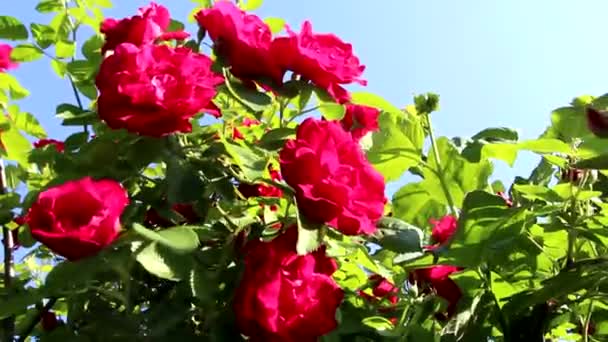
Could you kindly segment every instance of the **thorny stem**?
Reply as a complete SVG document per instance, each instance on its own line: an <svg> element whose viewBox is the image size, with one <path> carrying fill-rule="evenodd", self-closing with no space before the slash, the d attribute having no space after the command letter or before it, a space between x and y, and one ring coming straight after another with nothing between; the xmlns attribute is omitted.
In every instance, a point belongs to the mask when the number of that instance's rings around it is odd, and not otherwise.
<svg viewBox="0 0 608 342"><path fill-rule="evenodd" d="M457 214L455 203L452 197L448 187L443 168L442 169L441 162L439 152L431 122L430 115L426 113L425 117L427 122L427 127L429 134L431 142L433 154L437 165L436 173L438 177L443 191L449 206L450 213L455 217L458 217L458 212Z"/></svg>
<svg viewBox="0 0 608 342"><path fill-rule="evenodd" d="M7 226L2 226L4 262L3 282L7 295L10 295L10 288L12 287L13 265L13 247L14 245L11 232ZM15 316L10 316L5 318L2 322L4 335L2 340L7 341L13 341L15 325ZM5 194L6 191L5 186L5 171L2 158L0 161L0 195Z"/></svg>

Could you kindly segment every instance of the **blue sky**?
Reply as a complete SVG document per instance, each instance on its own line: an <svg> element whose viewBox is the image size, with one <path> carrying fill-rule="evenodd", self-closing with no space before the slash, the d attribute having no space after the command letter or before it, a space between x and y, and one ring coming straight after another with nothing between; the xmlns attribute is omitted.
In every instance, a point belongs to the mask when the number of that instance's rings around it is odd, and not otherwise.
<svg viewBox="0 0 608 342"><path fill-rule="evenodd" d="M388 0L375 2L358 0L267 0L257 12L261 17L273 16L285 18L294 29L299 29L302 20L310 19L316 32L333 32L354 45L356 53L367 67L365 75L369 83L367 90L380 94L400 107L412 102L412 94L430 91L441 94L441 110L433 115L438 135L469 136L486 127L503 126L517 128L523 138L533 138L542 132L548 123L551 110L566 104L574 97L582 94L601 95L605 89L607 48L604 44L606 34L605 15L608 11L608 2L601 0L571 1L563 0L505 0L501 1L471 0L450 1L440 0ZM46 59L25 65L13 72L32 93L30 98L21 102L22 109L32 112L42 121L52 137L61 139L70 133L54 117L54 106L61 102L74 102L69 83L58 79L52 72ZM24 21L46 23L49 19L34 12L35 1L0 1L0 13L16 16ZM500 164L496 175L507 182L516 174L527 174L533 166L534 158L525 155L512 170ZM107 16L122 17L132 15L139 6L145 5L148 1L115 1L119 5L107 12ZM174 18L184 21L194 4L186 0L157 1L170 8Z"/></svg>

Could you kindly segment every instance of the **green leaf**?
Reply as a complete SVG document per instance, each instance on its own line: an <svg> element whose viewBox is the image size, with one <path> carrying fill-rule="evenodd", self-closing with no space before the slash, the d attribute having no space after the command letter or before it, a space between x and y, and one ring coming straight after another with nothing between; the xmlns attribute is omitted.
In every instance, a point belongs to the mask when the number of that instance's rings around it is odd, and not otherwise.
<svg viewBox="0 0 608 342"><path fill-rule="evenodd" d="M18 112L16 116L11 116L14 126L18 129L34 137L41 139L47 136L46 132L34 115L30 113L26 112Z"/></svg>
<svg viewBox="0 0 608 342"><path fill-rule="evenodd" d="M166 161L167 165L166 177L167 179L167 197L170 203L188 203L200 199L202 193L204 192L205 186L200 177L198 171L189 164L176 158L171 158Z"/></svg>
<svg viewBox="0 0 608 342"><path fill-rule="evenodd" d="M446 205L439 201L437 199L433 194L440 192L441 188L435 189L430 188L431 184L409 183L402 187L393 195L392 202L394 216L414 225L420 227L427 227L429 219L442 217L446 212Z"/></svg>
<svg viewBox="0 0 608 342"><path fill-rule="evenodd" d="M15 46L11 52L11 56L10 56L13 61L20 62L28 62L36 60L42 57L43 55L42 51L37 47L31 44L27 43L28 44L22 44Z"/></svg>
<svg viewBox="0 0 608 342"><path fill-rule="evenodd" d="M65 139L65 149L69 151L73 151L77 150L83 145L87 143L89 136L87 132L78 132L71 135Z"/></svg>
<svg viewBox="0 0 608 342"><path fill-rule="evenodd" d="M64 78L67 71L67 64L63 62L56 60L52 59L54 60L51 60L51 66L53 70L60 78Z"/></svg>
<svg viewBox="0 0 608 342"><path fill-rule="evenodd" d="M0 297L0 319L3 319L12 315L19 315L27 311L28 307L43 299L44 295L37 289L28 289L26 290L22 290L5 298Z"/></svg>
<svg viewBox="0 0 608 342"><path fill-rule="evenodd" d="M268 17L264 19L264 21L270 28L272 34L277 34L281 32L284 29L286 22L284 19L276 17Z"/></svg>
<svg viewBox="0 0 608 342"><path fill-rule="evenodd" d="M75 60L67 64L67 71L74 77L75 81L92 81L97 71L97 66L95 61L81 60Z"/></svg>
<svg viewBox="0 0 608 342"><path fill-rule="evenodd" d="M579 161L574 164L573 167L579 169L591 169L604 170L608 169L608 154L604 154L595 157Z"/></svg>
<svg viewBox="0 0 608 342"><path fill-rule="evenodd" d="M384 317L380 316L370 316L372 317L367 317L362 320L362 324L371 328L378 331L388 331L392 330L394 326L393 325L390 320Z"/></svg>
<svg viewBox="0 0 608 342"><path fill-rule="evenodd" d="M190 227L184 226L180 226L169 228L156 232L136 223L133 226L134 231L143 237L149 240L170 248L178 252L188 253L194 251L199 245L198 235Z"/></svg>
<svg viewBox="0 0 608 342"><path fill-rule="evenodd" d="M238 167L239 167L247 181L252 182L264 178L269 158L264 151L251 145L246 145L244 142L240 143L224 140L224 145L227 151L232 157Z"/></svg>
<svg viewBox="0 0 608 342"><path fill-rule="evenodd" d="M458 227L448 250L444 255L449 263L465 267L476 267L485 262L494 265L500 265L504 263L509 254L514 253L522 244L525 239L524 230L531 219L525 208L508 208L501 197L482 191L473 191L467 195L464 201L462 213L458 221Z"/></svg>
<svg viewBox="0 0 608 342"><path fill-rule="evenodd" d="M298 225L298 238L296 246L297 253L300 255L305 255L318 249L322 242L322 236L321 229L317 228L315 229L311 229L302 225Z"/></svg>
<svg viewBox="0 0 608 342"><path fill-rule="evenodd" d="M243 0L239 2L240 7L245 11L252 11L257 9L262 6L263 0Z"/></svg>
<svg viewBox="0 0 608 342"><path fill-rule="evenodd" d="M4 146L4 150L0 149L0 152L4 151L6 154L6 159L16 161L22 166L27 168L29 166L28 159L28 154L31 149L31 144L14 126L9 129L4 131L0 135L0 140Z"/></svg>
<svg viewBox="0 0 608 342"><path fill-rule="evenodd" d="M27 29L17 18L10 16L0 16L0 39L15 40L26 40L28 37L28 33Z"/></svg>
<svg viewBox="0 0 608 342"><path fill-rule="evenodd" d="M181 22L177 20L171 19L169 27L167 29L168 32L182 31L185 29L185 25Z"/></svg>
<svg viewBox="0 0 608 342"><path fill-rule="evenodd" d="M247 109L255 113L262 111L272 103L272 99L266 94L247 87L233 77L226 71L224 73L226 86L232 96Z"/></svg>
<svg viewBox="0 0 608 342"><path fill-rule="evenodd" d="M351 92L351 103L356 104L365 105L377 108L387 112L398 114L404 113L402 111L383 98L375 94L367 92Z"/></svg>
<svg viewBox="0 0 608 342"><path fill-rule="evenodd" d="M61 40L56 43L55 49L56 57L61 59L66 58L70 58L74 56L75 50L75 43L72 41L70 41ZM69 69L69 63L68 65L68 71Z"/></svg>
<svg viewBox="0 0 608 342"><path fill-rule="evenodd" d="M527 140L519 143L518 145L520 149L528 150L533 152L540 153L559 153L572 154L573 152L572 147L566 143L560 140L554 139L544 139L540 139L532 140Z"/></svg>
<svg viewBox="0 0 608 342"><path fill-rule="evenodd" d="M421 230L417 227L395 218L387 217L383 217L378 224L379 231L383 236L379 240L379 244L384 248L399 253L418 253L422 252L422 246L423 234Z"/></svg>
<svg viewBox="0 0 608 342"><path fill-rule="evenodd" d="M325 119L330 120L341 120L344 116L346 111L345 106L337 103L325 102L321 102L319 106L319 110Z"/></svg>
<svg viewBox="0 0 608 342"><path fill-rule="evenodd" d="M283 127L270 130L263 135L258 144L261 147L268 150L276 150L282 148L287 140L295 135L295 129L291 128Z"/></svg>
<svg viewBox="0 0 608 342"><path fill-rule="evenodd" d="M39 12L42 13L46 13L63 11L64 9L63 3L62 0L41 0L37 5L35 9Z"/></svg>
<svg viewBox="0 0 608 342"><path fill-rule="evenodd" d="M551 120L553 129L558 133L561 138L567 141L572 138L589 136L592 134L587 127L587 121L584 107L563 107L555 110L551 113Z"/></svg>
<svg viewBox="0 0 608 342"><path fill-rule="evenodd" d="M0 73L0 89L7 92L11 99L18 100L29 96L29 91L23 87L15 77L7 73Z"/></svg>
<svg viewBox="0 0 608 342"><path fill-rule="evenodd" d="M191 254L184 254L178 253L163 245L153 242L142 249L136 254L136 259L148 272L161 278L178 281L189 278L193 265L193 259ZM132 250L139 250L141 244L133 244Z"/></svg>
<svg viewBox="0 0 608 342"><path fill-rule="evenodd" d="M385 178L386 183L400 178L402 174L410 168L417 165L421 162L422 149L424 140L424 132L421 124L418 118L402 113L397 114L389 112L381 112L379 119L379 131L374 133L372 137L373 141L372 146L367 153L368 160Z"/></svg>
<svg viewBox="0 0 608 342"><path fill-rule="evenodd" d="M541 200L547 202L562 202L563 200L558 193L551 189L545 186L540 185L514 184L513 188L520 193L526 198L530 200Z"/></svg>
<svg viewBox="0 0 608 342"><path fill-rule="evenodd" d="M416 95L414 98L415 107L417 112L423 114L429 114L438 110L439 110L439 95L432 93L425 93L427 94Z"/></svg>
<svg viewBox="0 0 608 342"><path fill-rule="evenodd" d="M33 37L36 43L43 49L45 49L51 45L55 42L56 34L55 30L51 27L47 25L42 24L30 23L30 28Z"/></svg>
<svg viewBox="0 0 608 342"><path fill-rule="evenodd" d="M489 142L498 141L518 141L518 135L517 131L509 128L501 127L497 127L495 128L488 128L483 130L476 134L471 138L474 140L484 140Z"/></svg>
<svg viewBox="0 0 608 342"><path fill-rule="evenodd" d="M92 61L101 61L101 48L104 43L104 39L101 35L97 34L92 36L87 40L85 42L82 46L81 51L87 60Z"/></svg>

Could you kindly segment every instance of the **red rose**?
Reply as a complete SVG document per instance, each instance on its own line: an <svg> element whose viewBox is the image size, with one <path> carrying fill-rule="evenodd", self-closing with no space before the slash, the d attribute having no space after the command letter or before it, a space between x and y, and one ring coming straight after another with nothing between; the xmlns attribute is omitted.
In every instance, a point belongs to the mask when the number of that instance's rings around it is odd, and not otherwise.
<svg viewBox="0 0 608 342"><path fill-rule="evenodd" d="M391 304L396 304L398 300L398 288L384 277L374 274L369 279L374 282L374 287L372 292L375 297L380 298L386 298Z"/></svg>
<svg viewBox="0 0 608 342"><path fill-rule="evenodd" d="M344 117L341 121L342 127L347 131L349 131L355 140L359 140L368 133L379 130L378 118L381 111L375 108L363 105L347 104Z"/></svg>
<svg viewBox="0 0 608 342"><path fill-rule="evenodd" d="M53 139L41 139L36 142L32 143L35 148L42 148L48 145L54 145L58 153L59 152L63 152L65 148L64 142Z"/></svg>
<svg viewBox="0 0 608 342"><path fill-rule="evenodd" d="M592 133L601 138L605 138L608 137L608 111L597 110L589 106L586 110L587 124Z"/></svg>
<svg viewBox="0 0 608 342"><path fill-rule="evenodd" d="M340 85L356 82L365 86L366 82L360 78L365 68L353 53L352 45L344 42L334 34L313 34L310 22L305 21L299 35L288 29L289 37L283 37L277 38L273 41L271 50L274 58L283 70L290 70L306 79L311 81L317 86L326 90L335 99L342 104L350 99L349 93Z"/></svg>
<svg viewBox="0 0 608 342"><path fill-rule="evenodd" d="M6 70L13 69L17 67L17 63L13 62L10 57L12 49L11 45L5 44L0 44L0 72L5 72Z"/></svg>
<svg viewBox="0 0 608 342"><path fill-rule="evenodd" d="M448 277L453 273L458 272L462 269L454 266L442 265L427 268L415 270L413 274L415 279L422 285L426 285L437 293L437 295L445 299L449 303L447 311L449 317L451 317L456 311L458 301L462 296L462 292L456 283Z"/></svg>
<svg viewBox="0 0 608 342"><path fill-rule="evenodd" d="M239 191L245 198L256 197L282 197L282 190L274 186L266 184L251 184L243 183L239 185ZM269 172L271 180L276 181L282 180L280 173L271 166L269 166Z"/></svg>
<svg viewBox="0 0 608 342"><path fill-rule="evenodd" d="M340 123L333 121L325 121L308 118L298 127L295 140L288 140L279 155L282 175L287 183L295 189L298 207L308 219L318 223L326 223L347 235L372 234L376 229L376 222L382 217L386 200L384 195L385 185L382 175L371 166L358 145L347 132L342 129Z"/></svg>
<svg viewBox="0 0 608 342"><path fill-rule="evenodd" d="M249 14L240 9L230 1L217 1L212 8L200 10L195 16L198 23L208 34L213 41L216 53L224 59L231 68L232 74L239 78L252 79L267 77L280 84L283 74L271 57L270 51L272 36L269 26L255 15Z"/></svg>
<svg viewBox="0 0 608 342"><path fill-rule="evenodd" d="M105 247L111 244L118 236L120 229L120 216L129 201L126 192L118 182L111 180L94 180L88 176L81 179L67 182L61 185L52 187L40 193L37 199L26 214L26 222L29 226L33 237L45 245L54 252L72 261L82 259L96 254Z"/></svg>
<svg viewBox="0 0 608 342"><path fill-rule="evenodd" d="M432 238L435 243L441 245L447 242L453 236L457 229L457 220L454 216L446 215L439 220L432 219L428 221L433 225L432 232Z"/></svg>
<svg viewBox="0 0 608 342"><path fill-rule="evenodd" d="M146 45L139 48L127 42L118 46L114 53L102 62L96 83L100 93L97 106L100 117L112 128L117 129L123 128L138 134L156 137L164 136L176 132L190 132L192 127L189 121L196 114L203 111L209 111L212 99L216 93L215 87L223 82L223 78L211 71L212 60L205 55L194 53L188 48L173 48L168 46Z"/></svg>
<svg viewBox="0 0 608 342"><path fill-rule="evenodd" d="M101 23L100 32L104 34L106 41L102 48L102 54L109 50L114 50L119 44L128 42L138 46L150 43L152 43L156 40L169 40L173 39L182 40L186 39L190 35L185 31L167 32L171 20L169 10L163 6L152 2L147 6L140 8L137 15L119 20L111 18L106 19Z"/></svg>
<svg viewBox="0 0 608 342"><path fill-rule="evenodd" d="M241 126L244 127L249 127L253 126L261 124L259 123L261 122L255 119L245 118L242 122ZM233 127L233 139L243 139L245 138L241 132L237 127Z"/></svg>
<svg viewBox="0 0 608 342"><path fill-rule="evenodd" d="M41 324L44 331L49 332L54 330L59 324L59 322L55 313L51 311L44 311L41 316Z"/></svg>
<svg viewBox="0 0 608 342"><path fill-rule="evenodd" d="M234 309L238 325L242 333L250 337L252 341L281 341L286 342L317 341L319 337L335 329L337 325L335 314L343 298L343 292L331 277L337 268L336 262L325 255L325 246L314 252L300 257L296 252L297 229L293 227L270 242L263 242L259 240L250 241L245 248L245 270L240 284L235 294Z"/></svg>

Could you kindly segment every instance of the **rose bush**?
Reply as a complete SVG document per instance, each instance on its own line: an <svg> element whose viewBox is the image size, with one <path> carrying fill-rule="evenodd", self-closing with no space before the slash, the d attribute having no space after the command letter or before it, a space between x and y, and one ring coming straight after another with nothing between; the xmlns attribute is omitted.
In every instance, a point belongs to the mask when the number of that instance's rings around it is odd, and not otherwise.
<svg viewBox="0 0 608 342"><path fill-rule="evenodd" d="M198 1L189 19L198 24L198 33L190 35L165 7L151 2L129 18L103 19L102 10L110 1L42 1L35 10L53 16L47 24L26 25L11 16L0 16L0 38L13 41L0 46L0 210L3 258L0 286L0 341L241 341L481 341L606 340L608 309L605 304L608 205L606 126L607 96L582 96L551 114L551 126L537 139L520 141L516 131L502 127L485 129L469 138L436 137L430 118L439 107L437 94L415 95L414 104L397 107L375 94L345 88L354 83L364 85L362 64L352 46L331 33L314 33L308 20L296 34L279 18L262 18L251 12L260 2ZM74 132L61 140L50 139L34 115L19 107L29 93L11 73L14 66L48 56L53 71L74 90L74 103L52 103L59 121ZM493 175L494 159L512 164L520 151L537 153L541 160L531 173L506 186ZM37 102L49 100L46 94L30 94ZM84 42L74 40L94 31Z"/></svg>

